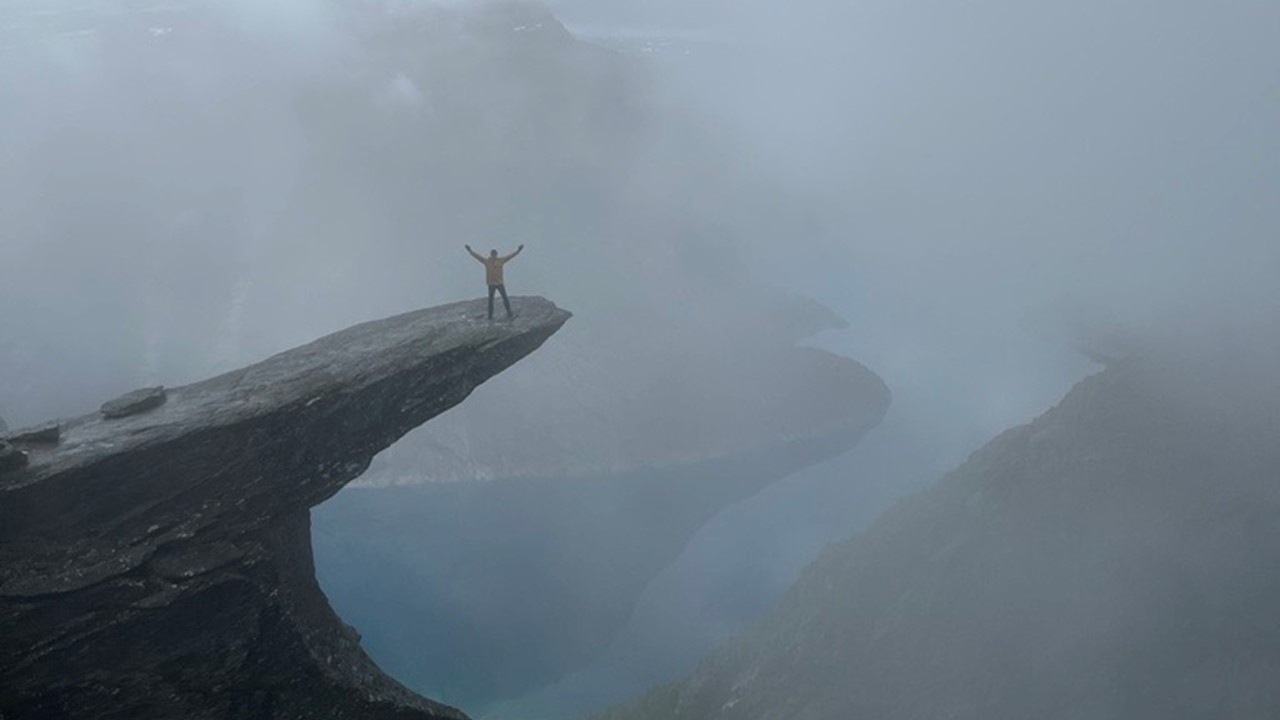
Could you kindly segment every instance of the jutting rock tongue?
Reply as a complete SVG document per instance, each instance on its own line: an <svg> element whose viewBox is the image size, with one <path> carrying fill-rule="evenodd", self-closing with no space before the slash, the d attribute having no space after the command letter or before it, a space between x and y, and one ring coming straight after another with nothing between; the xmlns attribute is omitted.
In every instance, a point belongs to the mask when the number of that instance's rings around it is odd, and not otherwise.
<svg viewBox="0 0 1280 720"><path fill-rule="evenodd" d="M364 471L372 457L408 431L464 400L475 387L535 350L570 318L569 314L542 298L517 298L514 322L486 323L481 303L458 303L359 325L246 368L187 387L143 393L152 400L124 415L96 413L62 424L61 443L26 445L27 465L0 475L0 687L0 715L6 718L63 717L464 718L460 712L417 696L385 676L360 649L358 635L336 617L314 581L308 511Z"/></svg>

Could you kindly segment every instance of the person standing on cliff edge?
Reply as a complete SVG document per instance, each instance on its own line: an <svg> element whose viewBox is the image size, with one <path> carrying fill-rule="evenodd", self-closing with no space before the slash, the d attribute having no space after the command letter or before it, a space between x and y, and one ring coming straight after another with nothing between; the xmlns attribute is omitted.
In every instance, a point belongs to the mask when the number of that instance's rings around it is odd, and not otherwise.
<svg viewBox="0 0 1280 720"><path fill-rule="evenodd" d="M486 266L486 282L488 286L488 319L492 321L494 314L494 296L496 291L501 294L508 318L514 317L505 287L503 267L506 263L517 256L523 249L525 245L521 244L515 252L505 256L499 256L496 249L492 249L488 257L484 257L473 250L470 245L465 245L466 250L477 260Z"/></svg>

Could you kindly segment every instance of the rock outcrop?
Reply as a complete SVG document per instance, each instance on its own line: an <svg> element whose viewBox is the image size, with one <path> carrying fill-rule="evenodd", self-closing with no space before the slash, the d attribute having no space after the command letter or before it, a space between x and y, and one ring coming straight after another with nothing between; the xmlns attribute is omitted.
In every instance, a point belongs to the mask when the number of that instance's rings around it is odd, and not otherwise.
<svg viewBox="0 0 1280 720"><path fill-rule="evenodd" d="M64 423L61 445L29 448L29 466L0 476L0 715L8 719L45 717L218 718L463 718L460 712L418 697L382 674L360 649L358 636L336 617L316 583L312 565L309 510L364 471L373 456L412 429L465 399L475 387L535 350L570 317L542 298L521 298L514 322L486 323L480 303L459 303L359 325L235 372L169 391L167 403L142 414L107 421L97 413Z"/></svg>
<svg viewBox="0 0 1280 720"><path fill-rule="evenodd" d="M0 440L0 472L11 472L25 467L28 463L28 457L22 450L5 440Z"/></svg>
<svg viewBox="0 0 1280 720"><path fill-rule="evenodd" d="M785 717L799 720L941 718L986 720L1094 718L1280 718L1280 579L1280 537L1275 520L1280 507L1280 379L1274 356L1263 362L1242 353L1175 361L1131 357L1078 384L1058 406L1033 422L1002 434L934 487L900 503L864 533L831 549L809 568L770 617L704 663L690 679L652 692L631 706L605 715L608 720L756 720Z"/></svg>
<svg viewBox="0 0 1280 720"><path fill-rule="evenodd" d="M7 442L19 445L38 444L56 444L60 441L61 433L61 427L57 421L43 423L39 425L14 431L3 438Z"/></svg>

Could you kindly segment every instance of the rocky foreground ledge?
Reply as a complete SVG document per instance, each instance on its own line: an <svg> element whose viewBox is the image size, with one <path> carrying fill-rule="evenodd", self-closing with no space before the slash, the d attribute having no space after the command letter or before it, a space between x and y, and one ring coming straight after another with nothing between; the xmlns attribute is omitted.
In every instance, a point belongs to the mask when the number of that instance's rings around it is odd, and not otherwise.
<svg viewBox="0 0 1280 720"><path fill-rule="evenodd" d="M0 476L0 718L463 718L459 711L422 699L385 676L360 649L358 636L334 614L314 578L308 511L362 473L374 456L409 431L460 402L477 386L535 350L571 317L544 298L518 298L514 321L487 322L481 302L458 303L359 325L212 380L168 390L163 404L120 419L97 413L62 424L60 443L26 447L27 465Z"/></svg>

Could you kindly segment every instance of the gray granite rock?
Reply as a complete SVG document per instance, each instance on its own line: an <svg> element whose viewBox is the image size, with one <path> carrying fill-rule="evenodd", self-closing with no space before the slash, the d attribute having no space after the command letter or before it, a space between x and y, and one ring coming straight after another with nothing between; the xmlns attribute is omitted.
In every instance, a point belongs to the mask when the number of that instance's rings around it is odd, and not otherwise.
<svg viewBox="0 0 1280 720"><path fill-rule="evenodd" d="M167 399L167 393L163 385L135 390L105 403L101 406L101 412L103 416L110 419L127 417L145 412L156 408L164 404Z"/></svg>
<svg viewBox="0 0 1280 720"><path fill-rule="evenodd" d="M12 444L56 444L60 441L61 433L61 425L57 422L50 422L39 425L14 431L4 438Z"/></svg>
<svg viewBox="0 0 1280 720"><path fill-rule="evenodd" d="M461 712L417 696L380 672L330 607L313 574L309 511L364 471L372 457L409 431L464 400L475 387L535 350L570 317L541 298L513 298L520 315L510 323L475 322L481 302L453 304L359 325L237 371L169 392L168 403L147 413L106 420L98 412L64 423L61 445L31 447L29 466L0 475L0 696L3 718L465 718Z"/></svg>
<svg viewBox="0 0 1280 720"><path fill-rule="evenodd" d="M28 462L28 458L26 454L6 441L0 440L0 472L6 472L18 470L27 466Z"/></svg>

